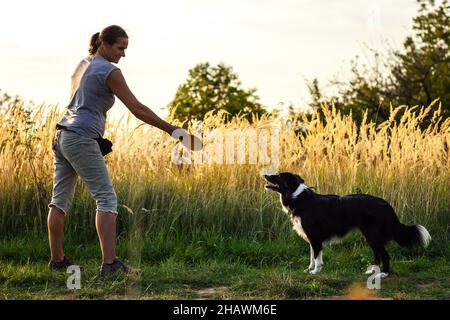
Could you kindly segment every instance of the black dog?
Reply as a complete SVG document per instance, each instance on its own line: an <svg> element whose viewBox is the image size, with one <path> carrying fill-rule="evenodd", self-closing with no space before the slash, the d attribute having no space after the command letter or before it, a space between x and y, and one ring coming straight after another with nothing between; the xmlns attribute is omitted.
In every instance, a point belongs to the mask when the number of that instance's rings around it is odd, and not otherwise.
<svg viewBox="0 0 450 320"><path fill-rule="evenodd" d="M290 217L297 233L309 243L311 251L310 264L307 270L314 274L319 273L322 265L322 245L328 241L333 241L343 237L352 229L359 229L362 233L373 251L375 259L375 265L379 265L382 260L382 268L381 279L389 274L389 256L384 246L392 239L402 246L409 248L420 245L427 246L431 238L429 232L421 225L406 226L400 222L393 208L383 199L368 195L357 194L343 196L318 194L306 186L300 176L286 172L276 175L263 175L270 184L265 188L280 193L280 199L284 210ZM371 269L366 272L371 273L375 270Z"/></svg>

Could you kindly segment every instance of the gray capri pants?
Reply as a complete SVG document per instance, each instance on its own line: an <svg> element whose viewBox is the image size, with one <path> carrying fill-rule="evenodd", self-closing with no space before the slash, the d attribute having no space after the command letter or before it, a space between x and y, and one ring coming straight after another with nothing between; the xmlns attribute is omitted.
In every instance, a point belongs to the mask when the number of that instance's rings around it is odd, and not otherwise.
<svg viewBox="0 0 450 320"><path fill-rule="evenodd" d="M57 130L53 146L54 162L54 170L52 200L48 207L56 206L66 214L71 204L75 191L78 175L82 179L87 186L96 202L97 211L109 212L117 214L117 197L109 174L98 144L96 140L82 136L72 131L62 130Z"/></svg>

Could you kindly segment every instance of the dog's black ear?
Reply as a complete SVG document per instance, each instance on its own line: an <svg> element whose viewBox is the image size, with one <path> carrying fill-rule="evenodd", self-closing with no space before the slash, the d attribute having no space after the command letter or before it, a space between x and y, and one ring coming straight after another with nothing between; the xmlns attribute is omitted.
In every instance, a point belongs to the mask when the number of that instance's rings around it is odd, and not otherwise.
<svg viewBox="0 0 450 320"><path fill-rule="evenodd" d="M286 187L290 190L295 190L302 182L303 184L303 179L299 176L295 174L291 174L289 173L286 177Z"/></svg>
<svg viewBox="0 0 450 320"><path fill-rule="evenodd" d="M300 183L304 183L304 180L297 174L295 174L295 178L296 177L298 182Z"/></svg>

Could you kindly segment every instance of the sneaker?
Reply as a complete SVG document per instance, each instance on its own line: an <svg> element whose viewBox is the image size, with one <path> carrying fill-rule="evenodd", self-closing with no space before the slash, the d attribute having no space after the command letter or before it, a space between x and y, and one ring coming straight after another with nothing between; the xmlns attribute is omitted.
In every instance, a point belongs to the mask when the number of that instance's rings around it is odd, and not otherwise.
<svg viewBox="0 0 450 320"><path fill-rule="evenodd" d="M48 267L50 270L59 271L66 271L69 266L73 265L73 264L65 255L62 261L52 261L52 260L48 263Z"/></svg>
<svg viewBox="0 0 450 320"><path fill-rule="evenodd" d="M110 264L102 263L100 271L100 276L103 277L108 274L114 273L118 271L122 272L126 274L134 275L138 275L142 273L140 269L136 269L126 266L123 262L116 258L113 263Z"/></svg>

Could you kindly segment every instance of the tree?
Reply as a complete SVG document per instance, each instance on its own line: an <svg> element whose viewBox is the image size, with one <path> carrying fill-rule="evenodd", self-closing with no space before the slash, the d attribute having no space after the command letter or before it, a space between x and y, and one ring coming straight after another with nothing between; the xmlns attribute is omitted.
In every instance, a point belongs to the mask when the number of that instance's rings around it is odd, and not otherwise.
<svg viewBox="0 0 450 320"><path fill-rule="evenodd" d="M241 88L241 83L231 67L223 64L219 64L215 67L211 67L209 63L202 63L189 70L189 76L186 82L179 86L173 101L169 105L169 109L171 117L176 119L183 120L197 119L202 120L207 112L223 110L229 114L228 118L238 115L242 115L251 120L253 114L260 115L266 112L263 106L258 102L259 98L255 95L256 89L245 90Z"/></svg>
<svg viewBox="0 0 450 320"><path fill-rule="evenodd" d="M406 105L411 106L428 106L434 99L439 99L442 105L442 115L445 119L450 116L450 30L449 5L448 0L444 0L440 5L436 5L435 0L417 0L419 7L418 15L413 18L413 33L405 39L402 51L391 49L384 55L370 48L374 60L370 65L360 63L358 57L352 61L352 75L349 81L332 80L331 84L337 86L339 94L330 98L326 98L321 95L316 82L316 88L314 88L314 80L309 83L310 92L315 103L312 107L318 110L317 101L323 102L333 100L336 108L347 114L351 111L355 119L361 120L364 112L368 111L368 118L376 122L387 120L389 116L390 106Z"/></svg>
<svg viewBox="0 0 450 320"><path fill-rule="evenodd" d="M434 0L418 0L420 6L419 15L413 19L414 23L413 28L415 32L413 36L407 37L404 43L404 53L396 52L395 54L400 63L392 68L392 75L390 84L393 88L393 94L398 97L397 104L420 105L429 105L434 99L439 98L443 106L443 115L447 117L450 116L450 9L448 1L444 0L441 5L436 7Z"/></svg>

